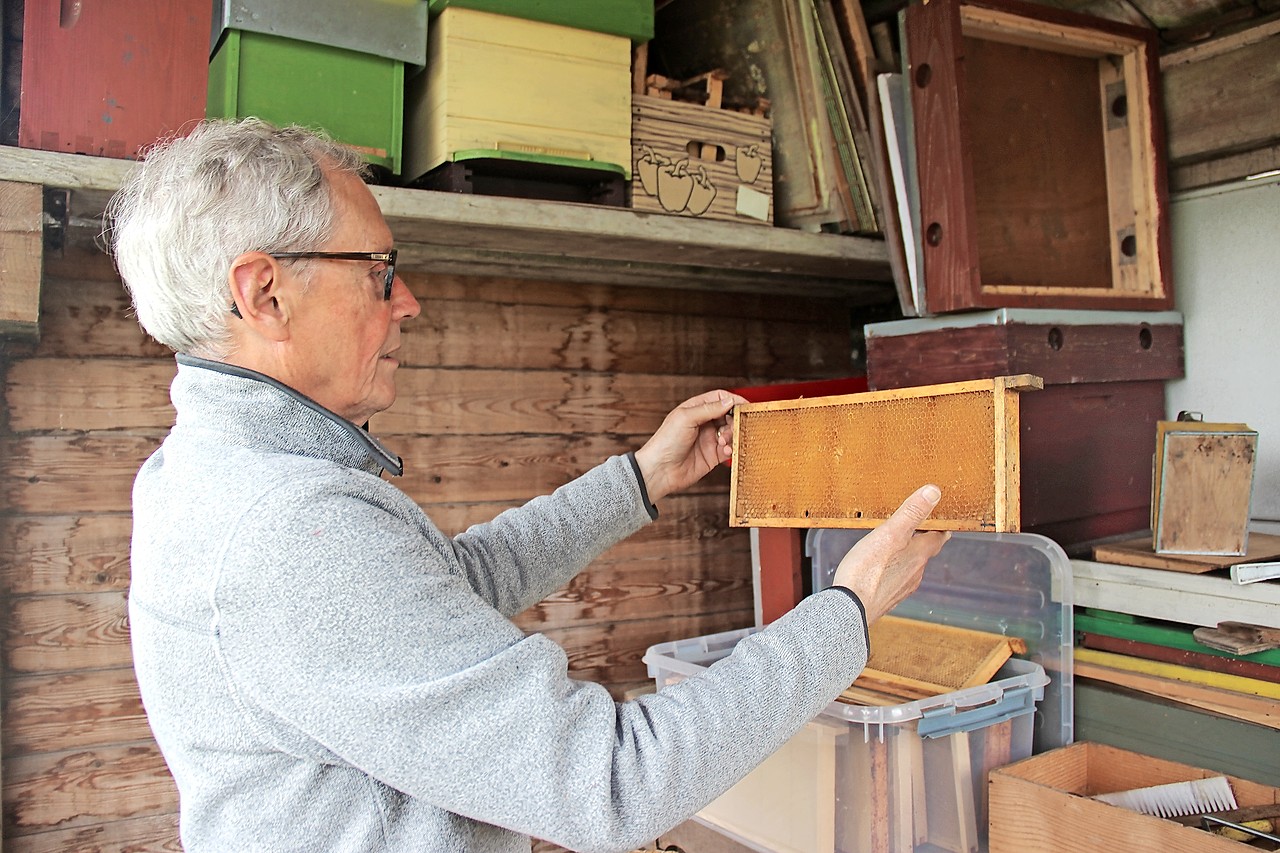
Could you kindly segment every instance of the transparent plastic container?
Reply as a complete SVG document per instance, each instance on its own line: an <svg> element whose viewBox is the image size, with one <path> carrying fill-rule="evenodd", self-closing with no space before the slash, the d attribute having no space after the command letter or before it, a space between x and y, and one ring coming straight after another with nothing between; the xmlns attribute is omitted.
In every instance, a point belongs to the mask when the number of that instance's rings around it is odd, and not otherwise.
<svg viewBox="0 0 1280 853"><path fill-rule="evenodd" d="M920 588L893 610L894 615L1023 638L1029 650L1024 657L1041 665L1050 678L1043 701L1037 706L1033 751L1038 753L1073 743L1072 647L1074 642L1073 625L1072 576L1068 557L1054 541L1035 534L954 533L938 555L928 563ZM813 591L828 589L841 559L869 530L815 529L807 533L805 551L811 562Z"/></svg>
<svg viewBox="0 0 1280 853"><path fill-rule="evenodd" d="M985 849L987 828L987 772L1031 755L1034 711L1049 680L1040 664L1012 658L987 684L895 706L867 707L835 702L736 785L693 818L752 849L769 853L876 853L893 850L932 851L975 851ZM751 628L652 646L643 658L659 689L697 674L730 653L739 640L763 629Z"/></svg>

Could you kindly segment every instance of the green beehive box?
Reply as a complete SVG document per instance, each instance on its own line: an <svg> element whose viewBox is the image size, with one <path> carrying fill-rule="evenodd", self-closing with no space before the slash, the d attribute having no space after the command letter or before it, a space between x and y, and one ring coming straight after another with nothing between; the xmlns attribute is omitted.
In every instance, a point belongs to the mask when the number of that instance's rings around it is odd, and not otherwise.
<svg viewBox="0 0 1280 853"><path fill-rule="evenodd" d="M429 13L433 17L448 7L464 8L626 37L637 45L651 40L654 32L654 0L612 0L605 2L598 0L429 0Z"/></svg>
<svg viewBox="0 0 1280 853"><path fill-rule="evenodd" d="M296 124L323 129L333 138L360 151L370 163L399 175L402 165L404 65L402 61L351 50L250 31L227 29L210 62L207 114L209 118L235 118L255 116L278 125Z"/></svg>

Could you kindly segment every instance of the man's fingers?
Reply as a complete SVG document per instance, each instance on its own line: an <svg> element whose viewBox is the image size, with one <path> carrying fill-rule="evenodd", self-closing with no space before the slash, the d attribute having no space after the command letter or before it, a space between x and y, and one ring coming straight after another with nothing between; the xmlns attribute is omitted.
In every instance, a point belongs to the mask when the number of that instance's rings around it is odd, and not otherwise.
<svg viewBox="0 0 1280 853"><path fill-rule="evenodd" d="M929 516L940 500L941 492L937 485L928 484L920 488L906 499L892 517L902 519L902 522L909 524L912 529L919 527Z"/></svg>

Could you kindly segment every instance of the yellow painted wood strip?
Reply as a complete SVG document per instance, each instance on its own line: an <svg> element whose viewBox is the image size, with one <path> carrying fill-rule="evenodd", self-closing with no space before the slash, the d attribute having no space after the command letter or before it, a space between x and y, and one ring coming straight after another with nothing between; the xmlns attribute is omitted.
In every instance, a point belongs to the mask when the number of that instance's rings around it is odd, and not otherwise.
<svg viewBox="0 0 1280 853"><path fill-rule="evenodd" d="M1206 671L1181 665L1155 661L1091 649L1075 648L1074 660L1126 671L1140 673L1273 699L1280 699L1280 684L1273 683L1232 674Z"/></svg>

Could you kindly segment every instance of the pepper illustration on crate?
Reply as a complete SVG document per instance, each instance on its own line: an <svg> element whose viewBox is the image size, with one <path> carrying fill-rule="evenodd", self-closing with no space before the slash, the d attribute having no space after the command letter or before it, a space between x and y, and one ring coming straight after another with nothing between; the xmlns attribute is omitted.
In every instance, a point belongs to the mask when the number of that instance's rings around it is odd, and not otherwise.
<svg viewBox="0 0 1280 853"><path fill-rule="evenodd" d="M704 165L698 164L695 171L690 168L690 157L675 159L642 143L639 147L641 153L635 164L635 172L638 177L640 189L646 194L657 199L663 210L670 213L687 213L694 216L703 216L711 207L719 192ZM734 147L735 170L738 178L743 184L755 184L760 177L763 163L758 144Z"/></svg>

